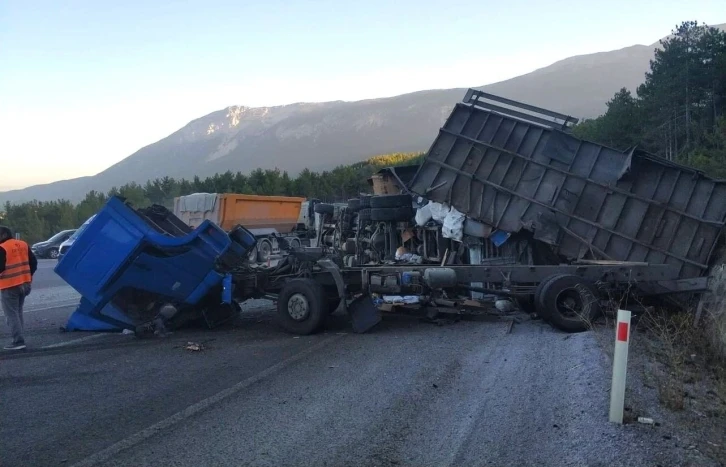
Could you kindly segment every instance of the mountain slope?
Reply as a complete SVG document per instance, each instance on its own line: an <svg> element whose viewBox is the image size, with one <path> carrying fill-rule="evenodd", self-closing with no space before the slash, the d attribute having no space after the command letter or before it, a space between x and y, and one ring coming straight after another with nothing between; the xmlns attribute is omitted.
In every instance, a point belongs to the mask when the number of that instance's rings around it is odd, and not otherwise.
<svg viewBox="0 0 726 467"><path fill-rule="evenodd" d="M388 98L348 102L300 103L275 107L253 108L236 106L217 111L193 121L168 137L141 149L127 158L94 176L62 181L0 193L0 202L66 198L77 202L91 189L106 191L112 186L134 181L142 183L149 179L163 176L182 177L205 176L228 170L247 172L256 168L279 168L294 174L307 167L315 171L357 161L376 154L427 150L452 107L463 98L466 88L416 92ZM651 46L637 45L618 50L571 57L519 77L481 87L484 91L580 117L594 117L604 112L606 103L621 86L634 90L643 81L656 44Z"/></svg>

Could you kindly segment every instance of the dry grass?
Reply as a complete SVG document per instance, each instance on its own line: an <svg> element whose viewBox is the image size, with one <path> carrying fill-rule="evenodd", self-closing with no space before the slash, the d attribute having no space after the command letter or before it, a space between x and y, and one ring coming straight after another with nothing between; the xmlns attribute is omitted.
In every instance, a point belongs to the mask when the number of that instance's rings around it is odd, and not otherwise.
<svg viewBox="0 0 726 467"><path fill-rule="evenodd" d="M630 345L629 370L633 375L626 389L626 409L630 407L630 412L626 414L626 421L633 422L640 415L656 418L668 431L668 435L698 447L700 453L726 466L726 444L724 436L726 432L726 363L717 342L712 339L714 328L714 318L706 308L697 326L694 326L694 313L689 310L676 311L657 308L649 308L638 302L640 311L634 312ZM613 314L618 308L636 310L634 304L612 300L605 315L605 327L597 323L595 335L606 353L612 355L614 344Z"/></svg>
<svg viewBox="0 0 726 467"><path fill-rule="evenodd" d="M651 310L644 315L639 326L652 337L647 341L650 352L656 358L651 372L657 387L660 401L664 406L672 410L683 410L691 396L691 389L696 383L700 387L707 387L721 403L715 407L720 416L726 416L726 363L704 331L703 326L694 326L693 314L687 311L672 312Z"/></svg>
<svg viewBox="0 0 726 467"><path fill-rule="evenodd" d="M700 321L699 325L695 327L693 310L681 310L677 311L653 308L637 302L638 307L644 309L633 321L631 339L640 339L639 346L643 346L653 358L645 365L643 375L649 384L657 388L660 403L671 410L678 411L685 409L689 399L689 388L697 383L709 387L721 402L718 416L726 417L726 362L723 351L711 337L715 326L724 321L723 317L719 320L707 311ZM605 315L605 329L612 329L614 313L620 308L629 309L625 294L617 299L611 296ZM613 349L612 336L609 332L596 334L604 349L611 355Z"/></svg>
<svg viewBox="0 0 726 467"><path fill-rule="evenodd" d="M651 352L656 355L663 366L659 369L653 368L652 374L656 383L661 404L672 410L684 410L684 385L688 377L686 363L690 357L690 343L694 333L691 317L684 313L673 314L648 311L642 323L654 339L649 340Z"/></svg>

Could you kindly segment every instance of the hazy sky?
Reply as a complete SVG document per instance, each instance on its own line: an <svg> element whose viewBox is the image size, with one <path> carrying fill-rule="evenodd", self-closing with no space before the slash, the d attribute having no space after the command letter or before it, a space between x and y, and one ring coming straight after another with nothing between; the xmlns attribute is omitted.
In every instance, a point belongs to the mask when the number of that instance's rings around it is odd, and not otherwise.
<svg viewBox="0 0 726 467"><path fill-rule="evenodd" d="M656 42L684 19L716 24L726 22L725 0L659 0L610 0L606 2L541 1L369 0L365 1L239 0L189 1L147 0L143 1L1 0L0 5L0 160L8 163L0 173L0 190L96 173L145 146L163 138L195 118L230 105L265 106L303 101L346 100L389 96L423 89L477 86L517 76L569 56Z"/></svg>

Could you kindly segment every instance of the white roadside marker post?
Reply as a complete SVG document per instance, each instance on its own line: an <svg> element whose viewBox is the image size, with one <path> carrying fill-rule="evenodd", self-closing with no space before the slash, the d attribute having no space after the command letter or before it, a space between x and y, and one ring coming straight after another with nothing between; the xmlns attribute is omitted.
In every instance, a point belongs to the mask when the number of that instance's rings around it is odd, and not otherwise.
<svg viewBox="0 0 726 467"><path fill-rule="evenodd" d="M622 424L623 419L627 365L630 333L631 312L627 310L619 310L617 314L616 335L613 362L613 370L609 418L610 422Z"/></svg>

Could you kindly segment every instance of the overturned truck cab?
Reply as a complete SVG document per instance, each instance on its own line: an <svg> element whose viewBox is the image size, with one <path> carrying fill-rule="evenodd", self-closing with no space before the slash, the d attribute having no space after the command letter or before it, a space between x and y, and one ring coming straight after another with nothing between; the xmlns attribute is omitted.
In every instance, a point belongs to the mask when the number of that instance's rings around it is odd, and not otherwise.
<svg viewBox="0 0 726 467"><path fill-rule="evenodd" d="M127 329L136 331L161 315L166 321L203 318L210 324L226 315L224 307L235 307L224 286L229 287L229 273L243 261L250 249L254 247L254 236L240 226L228 234L210 221L204 221L195 230L189 227L160 205L137 211L119 197L112 197L96 215L55 268L56 273L81 294L82 298L78 307L69 320L66 330L112 330Z"/></svg>
<svg viewBox="0 0 726 467"><path fill-rule="evenodd" d="M227 232L208 219L193 230L165 207L156 205L137 210L120 197L112 197L96 215L56 267L55 272L82 295L81 301L67 323L66 330L118 331L125 329L141 334L151 331L161 332L195 320L211 328L232 318L240 311L239 303L254 298L280 299L279 322L285 330L300 334L308 334L319 330L328 314L345 304L345 287L339 267L324 256L322 249L295 249L273 267L262 267L249 258L257 240L251 231L239 225Z"/></svg>

